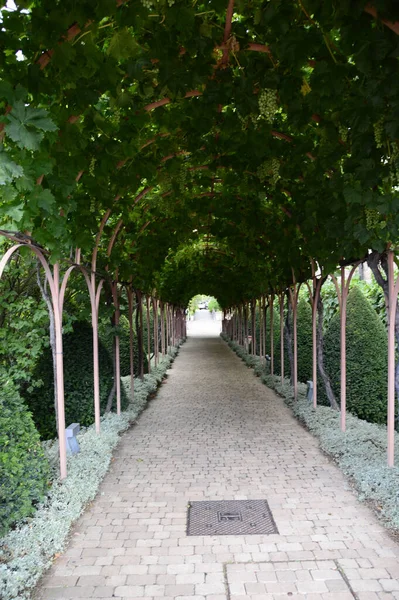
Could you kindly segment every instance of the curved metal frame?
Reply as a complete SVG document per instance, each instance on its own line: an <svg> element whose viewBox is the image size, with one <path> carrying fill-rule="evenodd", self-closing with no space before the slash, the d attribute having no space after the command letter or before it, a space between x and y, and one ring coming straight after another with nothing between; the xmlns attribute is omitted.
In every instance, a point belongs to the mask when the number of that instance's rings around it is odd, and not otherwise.
<svg viewBox="0 0 399 600"><path fill-rule="evenodd" d="M340 308L340 346L341 362L340 385L341 431L346 432L346 329L347 307L347 299L351 280L355 272L361 261L357 261L351 269L346 279L345 266L341 266L341 284L339 285L337 279L334 274L330 275L336 288L338 300Z"/></svg>
<svg viewBox="0 0 399 600"><path fill-rule="evenodd" d="M288 290L290 298L293 311L293 337L294 371L293 375L294 391L294 400L297 400L298 394L298 371L297 340L297 309L299 293L301 287L301 283L297 283L295 276L294 271L292 271L293 279L293 285Z"/></svg>
<svg viewBox="0 0 399 600"><path fill-rule="evenodd" d="M395 323L397 307L397 300L399 292L399 276L395 279L394 268L395 256L393 251L389 250L387 254L388 266L388 282L389 296L388 319L388 382L387 405L387 460L389 468L394 466L394 452L395 430L395 352L396 348L395 337Z"/></svg>
<svg viewBox="0 0 399 600"><path fill-rule="evenodd" d="M57 407L58 419L57 426L59 442L60 472L61 479L65 478L67 474L65 423L64 386L63 353L62 326L62 306L60 300L60 267L59 263L54 264L52 273L50 267L43 253L38 247L28 243L20 243L13 246L5 253L0 262L0 280L8 262L16 251L22 247L27 247L36 255L43 267L48 281L50 290L52 307L54 315L55 333L56 355L57 402Z"/></svg>
<svg viewBox="0 0 399 600"><path fill-rule="evenodd" d="M312 310L312 368L313 390L313 407L317 408L317 309L323 282L325 278L321 274L320 278L316 276L316 266L315 261L311 258L312 278L312 289L307 281L305 282L309 292L309 296Z"/></svg>

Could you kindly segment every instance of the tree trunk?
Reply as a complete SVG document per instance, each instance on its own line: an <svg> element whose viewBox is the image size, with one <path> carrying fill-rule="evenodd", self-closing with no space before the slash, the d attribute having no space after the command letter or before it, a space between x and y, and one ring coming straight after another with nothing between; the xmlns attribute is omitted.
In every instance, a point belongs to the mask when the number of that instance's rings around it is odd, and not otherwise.
<svg viewBox="0 0 399 600"><path fill-rule="evenodd" d="M375 279L378 284L383 289L386 310L387 318L387 327L389 327L389 295L388 272L387 253L380 253L376 251L372 251L368 256L367 261L368 265L372 271ZM396 301L395 334L397 349L399 346L399 297ZM396 354L398 356L395 368L395 386L396 398L399 398L399 353ZM399 423L399 412L396 419ZM383 272L381 272L380 267L382 268Z"/></svg>
<svg viewBox="0 0 399 600"><path fill-rule="evenodd" d="M114 382L107 400L107 404L104 413L108 413L111 411L116 391L116 380L114 377ZM115 365L115 360L114 363Z"/></svg>
<svg viewBox="0 0 399 600"><path fill-rule="evenodd" d="M290 366L290 382L293 386L294 368L293 343L292 337L291 316L291 302L290 297L288 292L287 294L287 312L284 329L284 334L286 339L286 343L289 360ZM271 310L273 310L273 306L271 306Z"/></svg>
<svg viewBox="0 0 399 600"><path fill-rule="evenodd" d="M137 301L136 318L136 328L138 348L139 375L139 376L142 381L144 377L144 358L143 351L143 322L142 301L142 297L140 292L136 292Z"/></svg>
<svg viewBox="0 0 399 600"><path fill-rule="evenodd" d="M150 298L147 294L146 297L146 317L147 339L147 344L148 366L148 373L152 372L151 371L151 337L150 316Z"/></svg>
<svg viewBox="0 0 399 600"><path fill-rule="evenodd" d="M43 299L47 306L49 317L49 327L50 345L52 354L53 370L54 392L54 402L57 433L58 435L58 414L57 391L57 381L56 358L56 345L55 326L54 313L52 303L47 291L47 278L45 275L44 284L41 280L40 273L40 263L38 259L37 264L37 282Z"/></svg>
<svg viewBox="0 0 399 600"><path fill-rule="evenodd" d="M363 281L365 280L364 267L364 263L360 263L358 268L359 280Z"/></svg>
<svg viewBox="0 0 399 600"><path fill-rule="evenodd" d="M317 328L317 359L318 369L323 382L330 405L332 409L339 411L339 407L334 394L329 376L325 369L324 362L324 342L323 331L324 309L323 301L320 293L317 308L318 317Z"/></svg>
<svg viewBox="0 0 399 600"><path fill-rule="evenodd" d="M257 340L256 339L256 301L252 300L251 303L251 332L252 342L251 340L252 355L254 356L257 354L256 349Z"/></svg>

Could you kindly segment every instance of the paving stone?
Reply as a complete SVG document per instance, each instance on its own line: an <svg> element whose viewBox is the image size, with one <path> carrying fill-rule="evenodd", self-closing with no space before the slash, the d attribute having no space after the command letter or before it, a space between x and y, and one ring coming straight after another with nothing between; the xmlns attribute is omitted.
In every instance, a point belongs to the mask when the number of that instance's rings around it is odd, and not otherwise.
<svg viewBox="0 0 399 600"><path fill-rule="evenodd" d="M168 375L168 384L162 387L138 420L138 424L122 435L109 472L101 485L99 494L73 529L69 548L53 565L36 591L37 600L93 598L188 600L226 600L224 567L230 584L231 600L281 600L280 594L292 593L290 600L354 600L338 568L342 569L360 600L399 600L399 548L367 507L359 503L339 469L320 451L317 440L297 423L281 399L265 387L219 338L188 338ZM195 500L229 500L234 499L267 499L280 534L233 536L186 536L186 514L188 502Z"/></svg>

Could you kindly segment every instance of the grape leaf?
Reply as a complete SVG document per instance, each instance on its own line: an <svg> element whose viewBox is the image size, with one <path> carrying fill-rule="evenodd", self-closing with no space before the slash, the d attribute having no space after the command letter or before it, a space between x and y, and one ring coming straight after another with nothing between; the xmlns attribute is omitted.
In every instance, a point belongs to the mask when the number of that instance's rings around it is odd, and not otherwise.
<svg viewBox="0 0 399 600"><path fill-rule="evenodd" d="M19 178L23 175L23 171L22 167L18 165L8 156L6 152L0 152L0 185L5 185L6 183L10 183L15 179Z"/></svg>
<svg viewBox="0 0 399 600"><path fill-rule="evenodd" d="M21 148L25 148L29 150L37 150L43 137L43 131L56 131L57 127L53 121L49 118L46 109L28 107L21 101L17 101L14 105L11 111L7 116L8 122L5 127L6 134Z"/></svg>
<svg viewBox="0 0 399 600"><path fill-rule="evenodd" d="M39 208L45 211L50 213L53 206L55 202L55 199L53 195L50 190L41 188L40 186L36 186L35 190L30 197L31 201L34 201Z"/></svg>
<svg viewBox="0 0 399 600"><path fill-rule="evenodd" d="M117 31L111 40L107 51L110 55L116 59L122 59L131 58L135 56L139 47L138 43L135 40L127 28L126 27L122 29Z"/></svg>
<svg viewBox="0 0 399 600"><path fill-rule="evenodd" d="M21 221L24 215L24 207L22 206L12 206L7 209L6 214L12 221L17 223Z"/></svg>

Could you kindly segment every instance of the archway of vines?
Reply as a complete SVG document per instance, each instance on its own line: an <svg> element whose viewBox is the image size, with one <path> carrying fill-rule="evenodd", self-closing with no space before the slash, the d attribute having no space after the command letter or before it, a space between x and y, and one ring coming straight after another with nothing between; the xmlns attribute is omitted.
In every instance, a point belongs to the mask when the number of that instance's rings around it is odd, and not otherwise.
<svg viewBox="0 0 399 600"><path fill-rule="evenodd" d="M308 270L309 256L330 268L339 261L362 257L368 247L381 249L397 238L398 100L396 10L393 2L368 3L301 2L156 2L138 3L109 1L100 3L75 3L20 2L15 10L3 10L1 99L3 109L0 157L3 229L24 232L52 253L53 260L69 254L71 246L91 251L100 220L108 208L115 222L122 218L121 237L113 253L114 263L126 263L131 274L154 288L166 256L203 240L206 248L221 244L232 257L226 267L242 267L252 288L258 272L258 287L290 283L292 266L299 276ZM235 300L233 288L227 302Z"/></svg>
<svg viewBox="0 0 399 600"><path fill-rule="evenodd" d="M24 0L1 10L0 144L1 233L24 244L34 244L55 263L68 261L77 247L82 265L89 262L100 229L93 270L139 289L182 308L201 288L218 298L224 309L283 288L310 277L312 259L327 273L341 265L364 259L370 249L380 252L395 248L399 223L399 76L399 7L394 0L357 1L293 0L229 0L110 0L78 2L39 0Z"/></svg>

